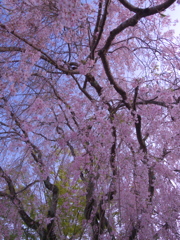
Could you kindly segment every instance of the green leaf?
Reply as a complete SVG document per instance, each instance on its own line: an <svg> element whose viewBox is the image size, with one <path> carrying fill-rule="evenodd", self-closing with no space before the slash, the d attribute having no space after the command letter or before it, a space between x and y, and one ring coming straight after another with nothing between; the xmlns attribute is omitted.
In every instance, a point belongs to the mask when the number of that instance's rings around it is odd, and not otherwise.
<svg viewBox="0 0 180 240"><path fill-rule="evenodd" d="M167 16L164 14L160 13L160 16L164 18L165 17Z"/></svg>

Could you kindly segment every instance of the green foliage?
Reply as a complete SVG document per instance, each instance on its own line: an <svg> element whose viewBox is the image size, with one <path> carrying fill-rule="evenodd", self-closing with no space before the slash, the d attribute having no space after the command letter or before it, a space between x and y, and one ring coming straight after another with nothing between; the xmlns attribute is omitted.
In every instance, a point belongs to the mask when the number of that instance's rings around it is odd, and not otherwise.
<svg viewBox="0 0 180 240"><path fill-rule="evenodd" d="M15 234L10 234L10 236L9 237L4 239L5 240L13 240L17 239L17 235Z"/></svg>
<svg viewBox="0 0 180 240"><path fill-rule="evenodd" d="M164 18L165 17L167 16L164 14L160 13L160 16Z"/></svg>
<svg viewBox="0 0 180 240"><path fill-rule="evenodd" d="M71 237L72 236L78 236L82 234L83 230L83 225L82 223L84 219L84 214L85 202L86 200L84 195L82 195L82 180L80 179L75 182L77 183L73 183L71 177L70 179L65 170L61 170L59 174L60 180L55 184L59 187L59 192L58 209L60 209L60 214L59 218L61 222L60 225L65 236Z"/></svg>

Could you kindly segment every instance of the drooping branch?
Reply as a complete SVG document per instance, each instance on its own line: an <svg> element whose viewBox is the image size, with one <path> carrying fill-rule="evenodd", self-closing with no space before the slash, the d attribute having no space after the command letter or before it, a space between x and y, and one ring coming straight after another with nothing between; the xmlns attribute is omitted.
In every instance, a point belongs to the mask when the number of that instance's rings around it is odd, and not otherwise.
<svg viewBox="0 0 180 240"><path fill-rule="evenodd" d="M28 215L24 209L23 205L19 198L18 198L12 181L10 177L5 173L1 167L0 168L0 175L3 179L4 178L8 185L8 189L10 194L4 194L2 191L0 194L2 196L8 197L11 201L16 207L18 210L19 214L24 222L28 227L37 231L38 232L39 232L39 228L40 226L39 222L34 220Z"/></svg>
<svg viewBox="0 0 180 240"><path fill-rule="evenodd" d="M58 187L55 185L50 183L49 177L47 177L45 181L44 179L44 184L47 189L52 192L52 196L51 201L49 205L49 208L47 217L51 219L50 223L48 224L47 225L47 231L43 229L44 234L48 236L50 240L56 240L56 236L54 232L54 220L56 213L59 191ZM31 154L34 159L37 164L38 162L39 167L43 170L44 164L42 158L42 153L40 149L30 141L27 132L23 129L19 120L15 114L16 113L11 112L11 116L14 121L15 121L16 125L20 128L23 133L25 138L25 142L30 145L32 149ZM19 214L20 214L25 223L29 223L31 219L29 217L23 209L23 207L19 199L16 198L16 195L14 187L10 178L3 171L4 175L1 176L4 177L8 184L9 188L12 198L16 200L16 202L20 208L19 210ZM42 233L37 231L40 226L39 224L37 229L33 228L33 227L36 222L35 221L31 227L35 230L41 235ZM42 239L44 240L43 236ZM37 227L36 224L35 227Z"/></svg>
<svg viewBox="0 0 180 240"><path fill-rule="evenodd" d="M21 125L20 121L14 112L10 111L12 112L10 113L12 118L15 122L16 124L22 132L24 136L25 142L30 145L32 149L31 154L34 159L36 163L38 163L40 167L43 167L44 165L42 159L42 154L39 148L31 142L26 131L25 131Z"/></svg>
<svg viewBox="0 0 180 240"><path fill-rule="evenodd" d="M136 113L136 105L142 103L137 103L137 100L138 88L135 89L133 104L132 106L126 102L127 98L126 92L118 85L114 78L109 65L106 55L112 43L112 42L117 35L127 28L131 26L135 26L141 18L147 17L148 16L153 15L162 11L169 7L169 6L175 2L175 0L168 0L161 4L150 8L142 9L137 8L127 2L122 0L123 1L120 1L123 5L131 11L134 11L136 14L122 23L117 27L111 31L107 39L103 48L99 51L99 55L101 59L103 66L109 81L114 87L115 91L119 93L122 98L124 104L129 110L134 109L131 113L132 115L135 119L135 126L137 139L140 146L140 150L141 148L146 156L147 152L147 148L145 142L142 135L141 122L141 117L140 115ZM148 187L149 195L149 201L152 202L152 198L154 193L154 185L153 187L154 179L154 173L152 168L148 166L148 176L149 182ZM145 102L147 103L160 105L165 106L165 104L163 103L157 102L153 101ZM132 233L132 239L134 238L137 233Z"/></svg>

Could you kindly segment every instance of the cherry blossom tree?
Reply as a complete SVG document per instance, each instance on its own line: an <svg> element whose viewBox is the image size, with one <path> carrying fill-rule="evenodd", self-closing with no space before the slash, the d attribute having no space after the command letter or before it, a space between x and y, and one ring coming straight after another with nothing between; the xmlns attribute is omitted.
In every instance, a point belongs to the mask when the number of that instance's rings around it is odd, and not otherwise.
<svg viewBox="0 0 180 240"><path fill-rule="evenodd" d="M20 239L61 240L69 239L116 240L135 240L180 239L180 78L180 39L174 36L171 19L164 10L176 7L176 0L136 0L132 1L120 0L60 0L1 0L0 5L0 66L0 142L0 238L6 240Z"/></svg>

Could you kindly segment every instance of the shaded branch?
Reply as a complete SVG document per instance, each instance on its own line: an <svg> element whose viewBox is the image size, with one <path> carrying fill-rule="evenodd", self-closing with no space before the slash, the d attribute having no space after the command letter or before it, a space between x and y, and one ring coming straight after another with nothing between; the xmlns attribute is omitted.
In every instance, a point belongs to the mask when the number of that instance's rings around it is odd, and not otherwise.
<svg viewBox="0 0 180 240"><path fill-rule="evenodd" d="M94 76L93 76L89 73L85 75L87 76L86 77L85 82L89 82L91 85L96 91L99 96L102 94L102 88L99 84L95 79Z"/></svg>
<svg viewBox="0 0 180 240"><path fill-rule="evenodd" d="M141 101L137 101L136 104L137 105L141 105L152 104L161 106L166 107L167 107L169 106L164 103L166 102L156 101L155 99L159 98L157 97L154 98L149 100L145 100L140 98L138 98L142 100Z"/></svg>
<svg viewBox="0 0 180 240"><path fill-rule="evenodd" d="M50 223L47 226L47 234L50 238L50 240L56 240L57 238L56 239L56 234L54 232L55 222L55 218L57 207L59 192L59 190L57 186L53 184L50 183L49 178L48 176L47 178L44 182L46 188L52 192L52 198L50 203L47 217L51 219Z"/></svg>
<svg viewBox="0 0 180 240"><path fill-rule="evenodd" d="M129 240L134 240L136 238L138 231L139 230L135 227L134 226L131 232L131 235L129 236Z"/></svg>
<svg viewBox="0 0 180 240"><path fill-rule="evenodd" d="M152 199L154 195L154 183L155 177L154 172L151 166L148 170L149 185L148 192L149 190L149 201L152 202Z"/></svg>
<svg viewBox="0 0 180 240"><path fill-rule="evenodd" d="M137 135L138 142L140 146L140 149L142 149L144 153L147 153L147 150L145 142L142 136L141 129L141 117L138 113L136 117L134 113L133 115L137 118L135 120L136 135Z"/></svg>
<svg viewBox="0 0 180 240"><path fill-rule="evenodd" d="M52 201L50 205L48 213L48 217L52 217L51 218L55 217L57 205L59 190L57 186L53 184L50 183L49 178L48 176L46 180L44 180L45 187L52 192Z"/></svg>
<svg viewBox="0 0 180 240"><path fill-rule="evenodd" d="M137 86L135 89L134 97L133 102L133 110L136 111L136 103L138 92L139 87Z"/></svg>

